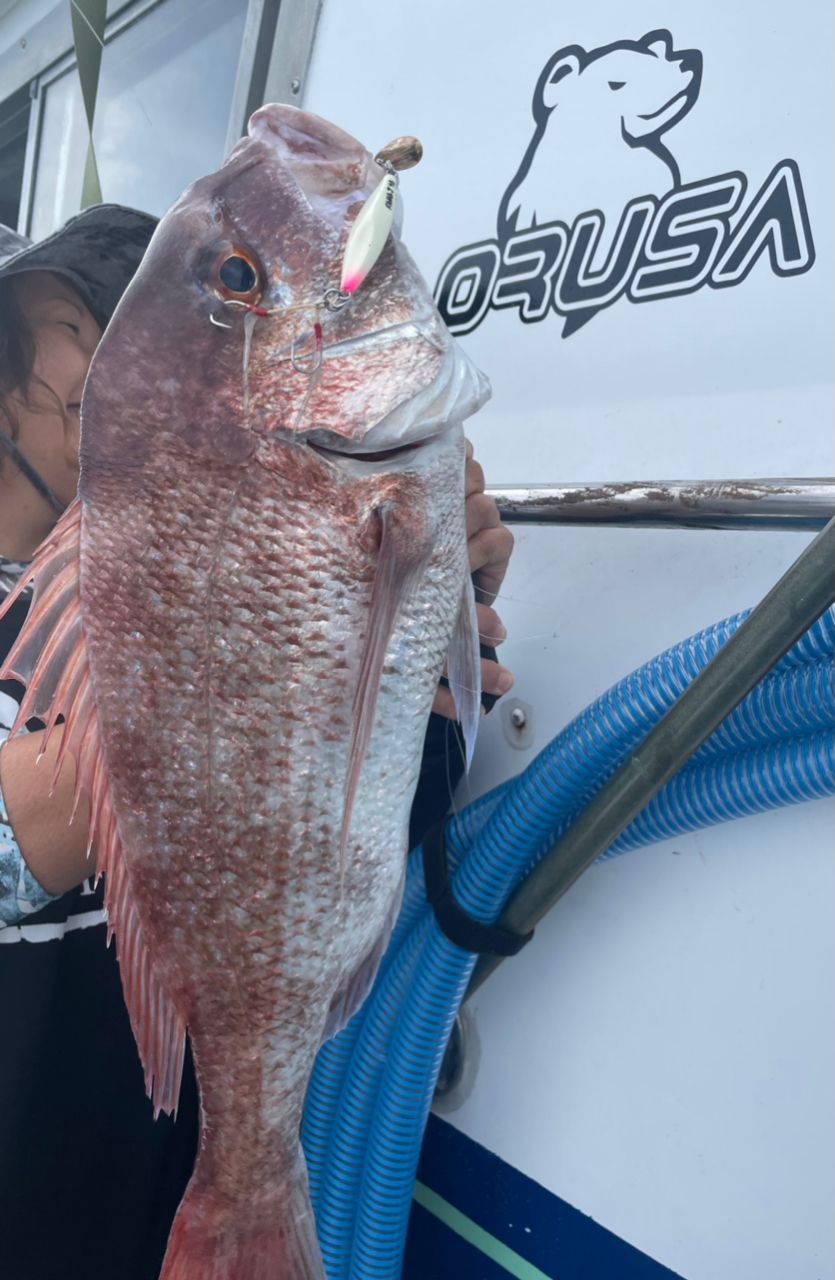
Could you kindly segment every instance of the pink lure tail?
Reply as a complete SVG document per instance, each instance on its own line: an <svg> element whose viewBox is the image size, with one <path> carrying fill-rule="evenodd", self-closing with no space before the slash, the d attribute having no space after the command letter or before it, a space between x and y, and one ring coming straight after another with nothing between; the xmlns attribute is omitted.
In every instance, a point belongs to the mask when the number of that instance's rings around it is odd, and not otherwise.
<svg viewBox="0 0 835 1280"><path fill-rule="evenodd" d="M268 1210L260 1206L256 1215L251 1205L215 1195L210 1188L189 1187L172 1226L160 1280L326 1280L305 1181L300 1180Z"/></svg>

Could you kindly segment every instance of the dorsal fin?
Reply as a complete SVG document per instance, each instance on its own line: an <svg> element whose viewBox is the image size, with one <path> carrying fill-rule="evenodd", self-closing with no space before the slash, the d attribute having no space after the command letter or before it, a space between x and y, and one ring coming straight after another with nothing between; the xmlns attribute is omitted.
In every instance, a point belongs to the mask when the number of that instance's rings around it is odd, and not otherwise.
<svg viewBox="0 0 835 1280"><path fill-rule="evenodd" d="M130 874L124 858L107 775L83 630L79 584L81 505L77 498L39 549L29 569L0 609L0 619L34 579L32 602L20 633L0 671L0 679L14 679L27 686L10 737L34 717L44 720L49 736L61 716L65 727L53 777L53 788L69 752L77 763L73 815L83 791L90 799L89 841L97 844L97 873L105 876L105 909L108 920L108 941L115 933L124 995L145 1075L146 1087L156 1110L175 1111L179 1092L185 1045L186 1025L158 979L131 893Z"/></svg>

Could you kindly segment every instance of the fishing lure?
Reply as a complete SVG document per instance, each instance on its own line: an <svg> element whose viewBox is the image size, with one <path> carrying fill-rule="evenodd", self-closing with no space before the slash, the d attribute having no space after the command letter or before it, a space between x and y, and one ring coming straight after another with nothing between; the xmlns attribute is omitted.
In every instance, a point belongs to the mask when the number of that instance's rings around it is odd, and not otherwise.
<svg viewBox="0 0 835 1280"><path fill-rule="evenodd" d="M375 158L385 171L385 176L364 204L351 229L343 256L340 286L340 293L351 295L359 288L379 258L392 227L395 216L399 182L398 171L412 167L422 158L422 146L416 138L403 137L394 140L381 150Z"/></svg>

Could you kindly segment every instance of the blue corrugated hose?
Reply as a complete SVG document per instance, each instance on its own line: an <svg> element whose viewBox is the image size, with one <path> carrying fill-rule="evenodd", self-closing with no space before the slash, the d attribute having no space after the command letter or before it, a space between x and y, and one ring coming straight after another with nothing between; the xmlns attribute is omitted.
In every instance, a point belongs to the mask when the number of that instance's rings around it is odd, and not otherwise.
<svg viewBox="0 0 835 1280"><path fill-rule="evenodd" d="M321 1049L310 1084L302 1132L320 1238L329 1280L396 1280L399 1274L422 1136L444 1050L476 959L443 937L425 900L421 851L411 854L402 911L371 995L343 1032ZM446 837L456 899L471 916L488 924L496 921L513 890L747 616L740 613L661 654L596 700L544 749L523 774L476 801L449 822ZM835 615L831 610L819 620L610 847L604 858L687 831L835 792Z"/></svg>

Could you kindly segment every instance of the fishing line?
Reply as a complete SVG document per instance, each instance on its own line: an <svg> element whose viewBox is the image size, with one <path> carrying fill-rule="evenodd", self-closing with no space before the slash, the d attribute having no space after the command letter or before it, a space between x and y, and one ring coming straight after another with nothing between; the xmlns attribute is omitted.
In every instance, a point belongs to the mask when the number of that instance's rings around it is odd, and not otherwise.
<svg viewBox="0 0 835 1280"><path fill-rule="evenodd" d="M244 420L248 419L249 413L249 399L248 378L253 334L258 318L257 312L252 311L245 315L243 321L244 340L243 349L243 408Z"/></svg>
<svg viewBox="0 0 835 1280"><path fill-rule="evenodd" d="M483 692L485 691L472 688L459 683L458 687L462 689L463 691L472 693ZM442 687L449 688L448 684ZM448 679L445 675L442 679ZM490 661L487 659L482 659L485 661Z"/></svg>
<svg viewBox="0 0 835 1280"><path fill-rule="evenodd" d="M539 640L548 639L557 639L557 633L550 631L545 633L537 633L530 635L519 636L514 633L508 638L514 645L524 643L528 643Z"/></svg>
<svg viewBox="0 0 835 1280"><path fill-rule="evenodd" d="M492 596L492 601L482 601L482 603L486 603L491 606L496 600L512 602L544 609L548 609L552 607L552 602L539 599L528 598L512 596L502 592L492 593L480 587L477 589L485 596Z"/></svg>
<svg viewBox="0 0 835 1280"><path fill-rule="evenodd" d="M470 782L469 771L466 756L466 752L459 733L454 731L454 725L459 722L450 722L453 727L453 736L460 756L464 766L464 771L458 785L462 790L466 802L465 807L471 803L474 799ZM482 708L482 719L484 716L484 711Z"/></svg>
<svg viewBox="0 0 835 1280"><path fill-rule="evenodd" d="M471 803L473 798L466 758L466 753L459 734L456 730L457 722L447 718L445 738L445 758L447 789L452 816L457 817L461 811L456 804L456 793L460 786L464 794L465 807ZM458 752L464 765L464 772L458 784L453 788L450 771L451 755L449 747L449 737L451 731Z"/></svg>
<svg viewBox="0 0 835 1280"><path fill-rule="evenodd" d="M500 637L490 635L482 632L478 632L479 640L493 648L498 649L501 645L505 643L508 638L507 632Z"/></svg>
<svg viewBox="0 0 835 1280"><path fill-rule="evenodd" d="M312 311L317 314L322 307L336 313L351 299L351 295L342 293L331 285L318 300L267 308L241 299L221 298L222 305L232 308L239 308L263 318L289 314L301 311Z"/></svg>

